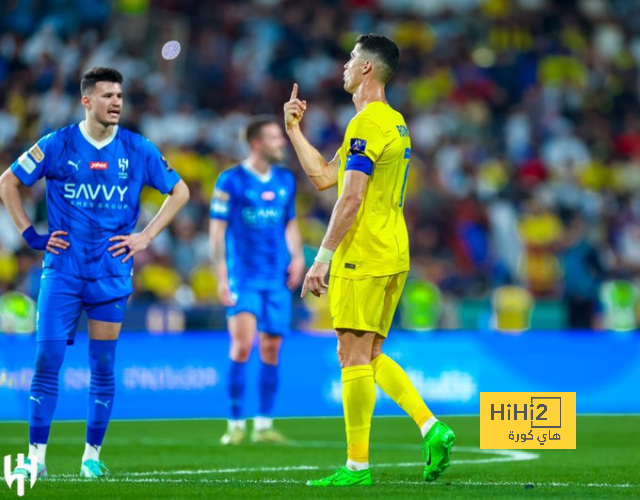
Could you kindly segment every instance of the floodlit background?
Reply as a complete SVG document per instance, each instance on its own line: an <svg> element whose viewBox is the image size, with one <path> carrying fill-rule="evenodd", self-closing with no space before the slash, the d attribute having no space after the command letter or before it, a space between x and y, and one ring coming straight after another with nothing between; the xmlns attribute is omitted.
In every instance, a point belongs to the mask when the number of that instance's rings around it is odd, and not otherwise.
<svg viewBox="0 0 640 500"><path fill-rule="evenodd" d="M640 3L623 0L330 0L307 2L283 0L228 1L128 0L0 1L0 169L5 169L42 135L83 118L78 85L82 72L95 65L116 66L125 76L125 113L122 124L155 142L191 188L191 202L146 253L136 256L135 293L131 298L118 358L119 401L114 417L225 416L227 351L224 310L218 303L207 232L210 195L217 175L246 155L238 134L249 116L264 112L280 116L294 81L310 105L303 122L308 139L331 159L355 110L342 86L342 69L358 33L379 32L397 40L402 52L400 69L388 88L388 101L405 115L414 143L405 212L411 240L412 270L389 344L436 412L476 414L480 390L578 390L578 412L640 411L635 393L640 375L640 344L636 333L640 248ZM42 255L29 250L0 205L0 331L0 370L1 418L25 419L34 345L32 331ZM278 414L291 415L301 412L294 395L306 394L305 414L341 414L339 374L325 298L295 302L295 334L285 342ZM336 197L335 190L316 194L290 151L288 165L299 178L298 214L310 263L322 238ZM77 346L69 350L62 378L61 419L83 416L88 375L82 333ZM45 185L22 192L28 212L39 231L46 231ZM146 192L141 224L147 223L163 201L157 193ZM177 60L162 60L161 46L174 39L183 47ZM300 381L295 374L301 362L313 372L312 380ZM168 399L161 409L145 405L159 394ZM388 399L377 406L380 412L398 412Z"/></svg>

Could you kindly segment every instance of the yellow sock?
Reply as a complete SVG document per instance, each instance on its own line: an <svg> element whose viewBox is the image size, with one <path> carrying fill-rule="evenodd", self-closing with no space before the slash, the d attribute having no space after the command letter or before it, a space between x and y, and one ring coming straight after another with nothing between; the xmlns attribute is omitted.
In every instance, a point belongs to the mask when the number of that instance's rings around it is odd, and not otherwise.
<svg viewBox="0 0 640 500"><path fill-rule="evenodd" d="M371 424L375 403L375 385L372 365L359 365L342 368L343 402L348 450L347 454L349 460L362 463L369 461L369 441Z"/></svg>
<svg viewBox="0 0 640 500"><path fill-rule="evenodd" d="M421 428L433 415L403 369L393 360L384 354L380 354L370 363L373 369L375 381L381 389L399 405L416 423Z"/></svg>

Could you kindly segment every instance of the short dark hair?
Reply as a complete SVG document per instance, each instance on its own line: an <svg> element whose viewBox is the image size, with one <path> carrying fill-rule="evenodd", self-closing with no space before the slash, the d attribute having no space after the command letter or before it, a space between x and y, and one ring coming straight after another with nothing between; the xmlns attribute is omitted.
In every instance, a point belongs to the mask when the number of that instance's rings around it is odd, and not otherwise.
<svg viewBox="0 0 640 500"><path fill-rule="evenodd" d="M254 140L259 138L261 134L263 127L270 124L274 123L278 123L274 115L258 115L250 118L245 128L244 133L244 137L247 143L250 143Z"/></svg>
<svg viewBox="0 0 640 500"><path fill-rule="evenodd" d="M104 67L95 67L85 72L81 80L81 94L85 95L93 90L97 82L105 81L108 82L112 82L121 84L123 81L123 77L121 73L115 69Z"/></svg>
<svg viewBox="0 0 640 500"><path fill-rule="evenodd" d="M361 49L377 57L382 64L378 69L378 74L385 85L394 75L398 66L400 53L397 44L388 38L378 34L371 33L361 35L357 38L356 43L361 45Z"/></svg>

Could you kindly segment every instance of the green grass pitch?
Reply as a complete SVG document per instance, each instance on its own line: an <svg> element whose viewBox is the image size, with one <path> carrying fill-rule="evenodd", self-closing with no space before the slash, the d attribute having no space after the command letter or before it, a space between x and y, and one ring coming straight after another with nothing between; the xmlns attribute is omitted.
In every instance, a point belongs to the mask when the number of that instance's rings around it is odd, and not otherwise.
<svg viewBox="0 0 640 500"><path fill-rule="evenodd" d="M423 483L418 431L408 418L376 418L373 423L371 457L374 486L343 489L312 489L304 485L307 479L319 477L344 464L345 458L343 420L334 418L280 420L275 423L293 441L289 444L276 446L247 444L230 448L217 444L226 424L221 421L119 421L111 423L101 457L110 469L110 478L99 482L83 480L77 476L84 445L84 423L54 423L46 460L51 479L39 482L22 498L71 499L184 499L267 498L271 499L326 498L435 498L439 499L536 498L640 498L640 416L579 416L577 423L577 450L479 451L479 417L444 417L458 435L451 466L437 482ZM27 424L0 423L0 457L26 452ZM15 484L12 492L2 480L0 484L0 498L17 498Z"/></svg>

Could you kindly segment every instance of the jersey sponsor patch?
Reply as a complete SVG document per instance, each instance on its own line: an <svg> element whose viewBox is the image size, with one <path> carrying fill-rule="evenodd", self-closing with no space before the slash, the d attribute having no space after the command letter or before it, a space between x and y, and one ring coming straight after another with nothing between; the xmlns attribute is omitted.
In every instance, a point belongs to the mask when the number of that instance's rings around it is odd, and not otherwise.
<svg viewBox="0 0 640 500"><path fill-rule="evenodd" d="M226 192L215 188L213 197L216 199L224 202L229 201L230 197L230 195Z"/></svg>
<svg viewBox="0 0 640 500"><path fill-rule="evenodd" d="M276 195L273 191L263 191L261 194L261 199L265 201L272 201L275 199Z"/></svg>
<svg viewBox="0 0 640 500"><path fill-rule="evenodd" d="M18 162L18 163L21 167L27 174L31 174L36 168L36 165L26 152L19 157Z"/></svg>
<svg viewBox="0 0 640 500"><path fill-rule="evenodd" d="M89 164L91 170L104 170L108 169L108 162L107 162L94 161Z"/></svg>
<svg viewBox="0 0 640 500"><path fill-rule="evenodd" d="M45 156L38 144L36 144L30 148L28 152L32 157L35 161L36 163L40 163L43 160Z"/></svg>
<svg viewBox="0 0 640 500"><path fill-rule="evenodd" d="M350 151L351 153L355 153L364 154L366 149L367 141L363 139L355 138L350 140Z"/></svg>

